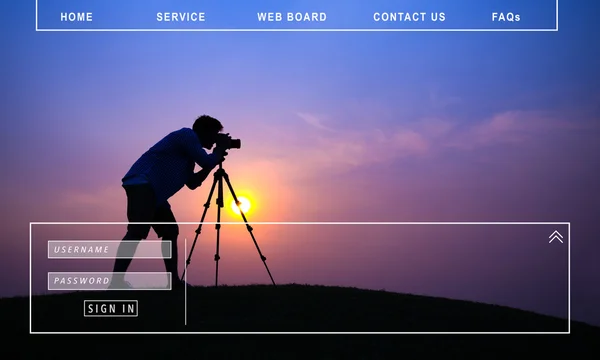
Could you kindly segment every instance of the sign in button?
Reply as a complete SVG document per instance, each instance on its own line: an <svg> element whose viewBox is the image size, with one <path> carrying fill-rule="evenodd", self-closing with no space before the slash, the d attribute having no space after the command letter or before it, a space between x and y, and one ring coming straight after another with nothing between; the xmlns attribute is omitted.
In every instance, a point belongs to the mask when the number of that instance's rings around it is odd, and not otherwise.
<svg viewBox="0 0 600 360"><path fill-rule="evenodd" d="M138 300L84 300L84 317L138 317Z"/></svg>

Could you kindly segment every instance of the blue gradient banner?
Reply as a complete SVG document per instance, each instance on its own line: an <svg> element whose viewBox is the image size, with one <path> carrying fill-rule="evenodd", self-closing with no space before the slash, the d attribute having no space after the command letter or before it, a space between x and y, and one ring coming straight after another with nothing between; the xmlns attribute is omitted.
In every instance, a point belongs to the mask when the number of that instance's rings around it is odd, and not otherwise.
<svg viewBox="0 0 600 360"><path fill-rule="evenodd" d="M317 0L283 1L270 0L260 1L218 0L37 0L37 29L71 29L156 30L191 29L206 30L301 30L305 29L344 30L423 30L427 29L442 30L498 30L507 29L552 30L557 28L557 0L418 0L407 1L397 0L359 0L329 1Z"/></svg>

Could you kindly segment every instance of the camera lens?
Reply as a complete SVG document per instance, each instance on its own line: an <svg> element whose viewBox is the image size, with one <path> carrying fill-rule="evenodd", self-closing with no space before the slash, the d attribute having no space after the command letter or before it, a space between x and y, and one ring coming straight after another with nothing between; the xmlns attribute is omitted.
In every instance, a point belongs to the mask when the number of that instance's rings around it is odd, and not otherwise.
<svg viewBox="0 0 600 360"><path fill-rule="evenodd" d="M234 149L240 149L241 147L241 140L239 139L231 139L230 147Z"/></svg>

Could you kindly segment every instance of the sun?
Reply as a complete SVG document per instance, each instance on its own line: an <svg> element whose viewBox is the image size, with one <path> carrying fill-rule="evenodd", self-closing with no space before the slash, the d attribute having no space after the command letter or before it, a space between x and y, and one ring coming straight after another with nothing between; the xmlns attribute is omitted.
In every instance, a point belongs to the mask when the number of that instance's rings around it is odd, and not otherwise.
<svg viewBox="0 0 600 360"><path fill-rule="evenodd" d="M240 204L238 208L238 206L235 201L236 200L232 200L231 205L232 210L235 214L240 215L240 209L245 214L249 211L251 207L251 203L250 202L247 198L242 196L238 196L237 198Z"/></svg>

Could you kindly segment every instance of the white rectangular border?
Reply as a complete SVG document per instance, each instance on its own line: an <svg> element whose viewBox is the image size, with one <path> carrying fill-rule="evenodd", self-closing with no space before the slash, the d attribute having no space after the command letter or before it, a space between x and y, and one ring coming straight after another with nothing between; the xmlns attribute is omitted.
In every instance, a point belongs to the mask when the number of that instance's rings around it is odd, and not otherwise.
<svg viewBox="0 0 600 360"><path fill-rule="evenodd" d="M556 27L552 29L460 29L259 29L204 29L126 29L54 29L48 28L44 29L40 29L38 25L38 0L36 0L35 7L35 31L38 32L558 32L559 8L559 0L556 0L556 18L555 23Z"/></svg>
<svg viewBox="0 0 600 360"><path fill-rule="evenodd" d="M48 260L60 259L64 260L65 259L129 259L129 257L119 257L117 256L113 257L107 256L75 257L62 256L52 257L50 255L50 244L55 242L64 243L92 243L96 242L109 243L135 242L139 242L134 240L48 240ZM169 245L169 257L165 258L164 256L134 256L130 258L131 259L172 259L172 240L145 240L139 244L150 243L161 243L159 244L168 243ZM90 245L93 246L98 246L96 245Z"/></svg>
<svg viewBox="0 0 600 360"><path fill-rule="evenodd" d="M396 335L509 335L567 335L571 334L571 222L565 222L248 222L249 225L255 224L264 225L566 225L568 236L567 243L568 261L568 330L564 332L33 332L32 325L32 231L33 225L128 225L128 222L29 222L29 334L50 335L75 335L79 334L86 335L111 334L133 335L140 334L171 334L175 335L188 334L221 334L225 335L254 334L280 334L285 335L292 334L352 335L356 334L377 335L381 334ZM202 224L229 224L246 225L246 222L206 222ZM198 225L198 222L177 222L178 225ZM187 286L185 286L185 310L187 319ZM169 222L164 223L137 223L140 224L173 224ZM185 249L187 252L187 239L185 239Z"/></svg>
<svg viewBox="0 0 600 360"><path fill-rule="evenodd" d="M84 317L87 318L124 318L122 317L129 318L135 318L139 316L139 305L138 300L84 300ZM85 307L88 302L134 302L136 305L136 314L134 315L114 315L110 316L102 315L87 315L86 316Z"/></svg>

